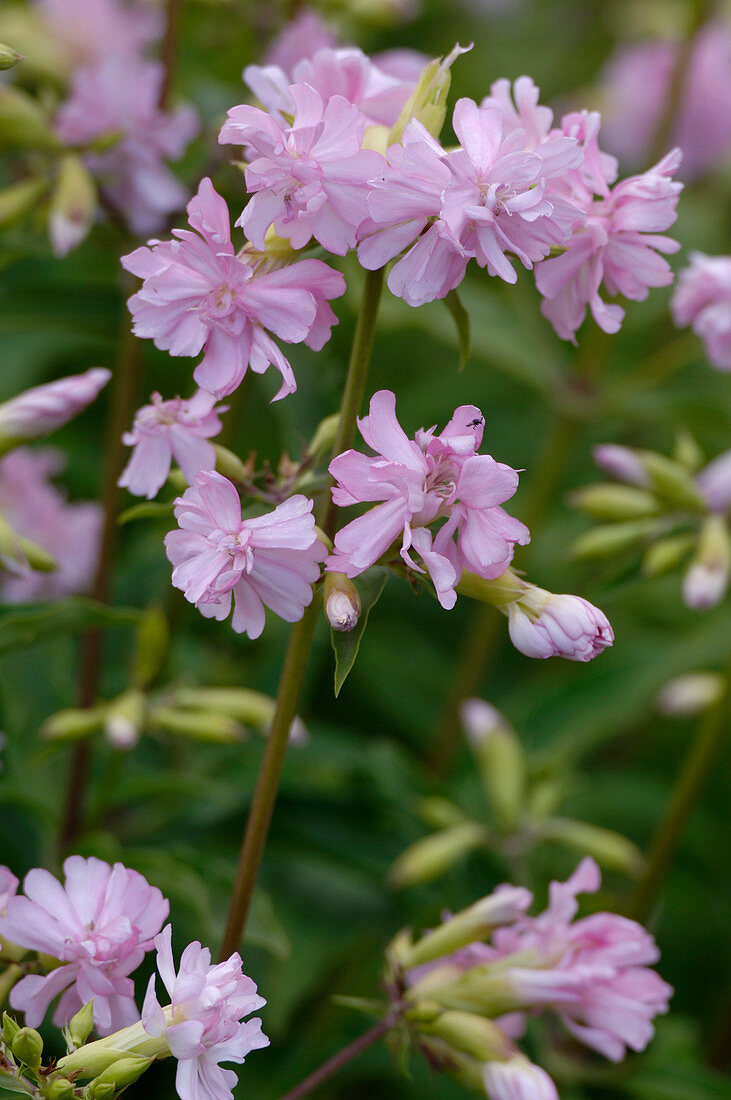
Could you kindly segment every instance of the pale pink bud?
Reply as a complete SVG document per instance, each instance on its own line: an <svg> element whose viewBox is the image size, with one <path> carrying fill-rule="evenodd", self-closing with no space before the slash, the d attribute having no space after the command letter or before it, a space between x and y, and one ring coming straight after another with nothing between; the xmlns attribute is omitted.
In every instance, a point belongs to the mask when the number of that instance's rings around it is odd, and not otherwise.
<svg viewBox="0 0 731 1100"><path fill-rule="evenodd" d="M708 671L699 671L675 677L664 684L657 695L656 702L657 709L663 714L675 717L693 716L704 711L717 702L723 693L725 685L725 679L721 673Z"/></svg>
<svg viewBox="0 0 731 1100"><path fill-rule="evenodd" d="M478 746L495 732L505 728L506 722L503 716L496 708L484 701L476 698L470 698L463 701L460 708L460 715L468 742L474 747Z"/></svg>
<svg viewBox="0 0 731 1100"><path fill-rule="evenodd" d="M602 611L581 597L567 594L556 595L533 586L520 601L509 607L509 633L514 646L527 656L537 658L560 656L573 661L589 661L614 641L611 625Z"/></svg>
<svg viewBox="0 0 731 1100"><path fill-rule="evenodd" d="M359 593L352 581L343 574L332 572L326 574L324 588L324 600L325 612L328 622L332 629L341 632L349 632L356 626L359 620L361 609Z"/></svg>
<svg viewBox="0 0 731 1100"><path fill-rule="evenodd" d="M614 444L603 444L593 447L592 452L595 463L609 476L629 484L645 488L650 487L650 480L648 475L635 451L629 448Z"/></svg>
<svg viewBox="0 0 731 1100"><path fill-rule="evenodd" d="M8 902L17 892L19 881L17 877L12 873L8 867L4 865L0 865L0 916L5 912Z"/></svg>
<svg viewBox="0 0 731 1100"><path fill-rule="evenodd" d="M553 1081L544 1070L519 1055L508 1062L490 1062L485 1065L482 1072L486 1093L490 1100L559 1100L559 1095Z"/></svg>
<svg viewBox="0 0 731 1100"><path fill-rule="evenodd" d="M723 517L713 513L705 519L701 529L696 556L686 573L683 582L683 599L688 607L701 610L716 606L724 598L731 575L731 537Z"/></svg>
<svg viewBox="0 0 731 1100"><path fill-rule="evenodd" d="M51 383L35 387L0 405L0 451L10 449L11 445L21 442L46 436L76 416L92 402L111 377L111 372L104 368L92 368L83 374L66 377Z"/></svg>
<svg viewBox="0 0 731 1100"><path fill-rule="evenodd" d="M731 505L731 449L724 452L711 462L697 475L696 485L711 511L725 513Z"/></svg>

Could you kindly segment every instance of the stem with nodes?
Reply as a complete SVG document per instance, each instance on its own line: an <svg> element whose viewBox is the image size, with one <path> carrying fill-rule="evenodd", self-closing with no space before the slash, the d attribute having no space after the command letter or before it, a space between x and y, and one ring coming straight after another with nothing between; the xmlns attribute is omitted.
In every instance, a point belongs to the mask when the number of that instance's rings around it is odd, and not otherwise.
<svg viewBox="0 0 731 1100"><path fill-rule="evenodd" d="M244 833L220 956L223 961L237 950L240 944L254 892L280 782L291 724L296 714L315 630L317 611L314 599L300 621L292 628L280 679L274 716L257 779ZM357 321L340 411L339 423L333 450L334 457L350 446L355 435L356 419L362 404L371 356L384 273L380 271L366 272L361 309ZM332 540L336 519L336 512L329 491L321 505L318 521L326 536Z"/></svg>

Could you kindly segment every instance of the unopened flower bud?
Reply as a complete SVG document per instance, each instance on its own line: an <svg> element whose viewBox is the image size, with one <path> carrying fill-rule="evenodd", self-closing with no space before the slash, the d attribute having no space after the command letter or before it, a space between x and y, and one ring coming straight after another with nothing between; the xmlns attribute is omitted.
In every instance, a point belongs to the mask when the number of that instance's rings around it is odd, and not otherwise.
<svg viewBox="0 0 731 1100"><path fill-rule="evenodd" d="M272 722L276 707L276 701L271 697L259 692L243 688L182 688L166 696L172 704L201 711L213 711L218 712L259 733L266 734ZM309 740L309 735L303 721L296 716L290 727L289 738L291 744L303 744Z"/></svg>
<svg viewBox="0 0 731 1100"><path fill-rule="evenodd" d="M328 571L325 576L323 596L326 617L332 629L341 632L351 631L358 623L361 611L361 605L359 593L353 582L343 574Z"/></svg>
<svg viewBox="0 0 731 1100"><path fill-rule="evenodd" d="M400 115L390 132L388 144L393 144L401 141L406 127L412 120L417 119L434 138L439 136L446 116L448 95L451 82L450 67L459 55L472 49L472 45L465 48L456 45L444 59L435 59L427 64L412 94L402 110Z"/></svg>
<svg viewBox="0 0 731 1100"><path fill-rule="evenodd" d="M43 1041L41 1036L35 1029L24 1027L18 1030L12 1040L11 1049L14 1057L20 1062L32 1068L38 1067L41 1063L43 1051Z"/></svg>
<svg viewBox="0 0 731 1100"><path fill-rule="evenodd" d="M705 456L697 441L689 430L682 428L677 432L673 450L673 458L687 469L691 474L695 474L704 464Z"/></svg>
<svg viewBox="0 0 731 1100"><path fill-rule="evenodd" d="M308 455L315 457L330 453L334 445L340 420L340 413L334 413L321 421L318 425L313 436L308 445L307 450Z"/></svg>
<svg viewBox="0 0 731 1100"><path fill-rule="evenodd" d="M702 526L695 557L684 577L683 586L683 599L687 606L694 609L703 610L716 606L723 598L727 590L731 573L731 537L725 520L719 515L708 516Z"/></svg>
<svg viewBox="0 0 731 1100"><path fill-rule="evenodd" d="M4 229L15 224L36 208L39 201L48 187L48 181L44 179L32 179L13 184L0 190L0 228Z"/></svg>
<svg viewBox="0 0 731 1100"><path fill-rule="evenodd" d="M2 1034L4 1043L11 1047L13 1040L20 1029L20 1026L13 1017L9 1016L7 1012L3 1012L2 1023Z"/></svg>
<svg viewBox="0 0 731 1100"><path fill-rule="evenodd" d="M705 467L696 477L696 484L709 509L717 513L725 514L731 506L731 449L720 455Z"/></svg>
<svg viewBox="0 0 731 1100"><path fill-rule="evenodd" d="M25 150L57 151L60 144L50 125L46 112L37 100L19 88L11 85L5 85L0 88L0 148L19 148Z"/></svg>
<svg viewBox="0 0 731 1100"><path fill-rule="evenodd" d="M40 731L41 737L47 740L65 742L75 741L96 734L103 728L107 711L106 705L85 709L71 708L60 711L48 718L42 725Z"/></svg>
<svg viewBox="0 0 731 1100"><path fill-rule="evenodd" d="M4 43L0 43L0 71L4 71L12 68L25 58L11 47Z"/></svg>
<svg viewBox="0 0 731 1100"><path fill-rule="evenodd" d="M585 855L593 856L601 866L633 876L641 870L644 860L641 852L632 841L618 833L589 823L565 818L553 817L541 822L540 834L543 838L557 841Z"/></svg>
<svg viewBox="0 0 731 1100"><path fill-rule="evenodd" d="M692 534L682 534L660 539L652 544L645 550L642 561L642 571L645 576L652 577L664 575L676 569L689 554L696 544L696 537Z"/></svg>
<svg viewBox="0 0 731 1100"><path fill-rule="evenodd" d="M652 451L643 450L638 452L638 456L649 478L651 487L657 494L671 505L694 509L704 509L705 505L703 498L697 487L691 474L683 465L665 456Z"/></svg>
<svg viewBox="0 0 731 1100"><path fill-rule="evenodd" d="M531 904L532 894L525 888L509 886L500 886L491 894L458 913L424 936L411 947L404 945L399 961L405 970L442 957L485 937L498 926L514 923Z"/></svg>
<svg viewBox="0 0 731 1100"><path fill-rule="evenodd" d="M91 1100L113 1100L116 1095L117 1089L114 1083L110 1081L100 1081L94 1080L88 1087L86 1094Z"/></svg>
<svg viewBox="0 0 731 1100"><path fill-rule="evenodd" d="M499 577L489 580L478 576L464 569L456 589L460 594L480 601L503 610L521 598L529 586L510 569L506 569Z"/></svg>
<svg viewBox="0 0 731 1100"><path fill-rule="evenodd" d="M526 760L522 746L515 732L496 708L479 699L469 699L464 701L460 709L461 717L470 743L478 763L487 795L498 827L502 832L510 832L517 826L524 807L526 783Z"/></svg>
<svg viewBox="0 0 731 1100"><path fill-rule="evenodd" d="M150 709L149 720L151 726L172 735L214 744L231 744L245 740L246 732L239 724L227 716L219 713L186 711L163 706L157 706Z"/></svg>
<svg viewBox="0 0 731 1100"><path fill-rule="evenodd" d="M457 1011L448 1011L440 1014L428 1028L429 1033L441 1039L455 1049L471 1056L482 1062L508 1058L514 1053L513 1045L498 1025L487 1019L470 1013Z"/></svg>
<svg viewBox="0 0 731 1100"><path fill-rule="evenodd" d="M393 864L388 875L388 880L393 887L401 888L430 881L442 875L470 852L484 845L486 838L485 828L475 822L465 821L417 841L404 851Z"/></svg>
<svg viewBox="0 0 731 1100"><path fill-rule="evenodd" d="M57 568L57 562L44 548L18 534L4 517L0 516L0 571L4 570L11 573L25 573L29 568L39 572L54 572Z"/></svg>
<svg viewBox="0 0 731 1100"><path fill-rule="evenodd" d="M104 368L93 368L82 374L70 376L51 383L32 388L0 405L0 455L21 443L46 436L76 416L95 400L101 390L111 378L111 372Z"/></svg>
<svg viewBox="0 0 731 1100"><path fill-rule="evenodd" d="M168 650L170 635L168 620L161 608L152 607L146 610L135 631L135 650L132 674L132 681L137 688L143 689L149 686L159 673Z"/></svg>
<svg viewBox="0 0 731 1100"><path fill-rule="evenodd" d="M118 1060L104 1070L90 1085L90 1095L97 1100L102 1100L100 1090L108 1085L113 1086L115 1093L134 1083L149 1067L154 1059L130 1055Z"/></svg>
<svg viewBox="0 0 731 1100"><path fill-rule="evenodd" d="M72 1017L67 1026L68 1038L73 1048L75 1049L83 1045L87 1040L93 1028L94 1022L94 1003L93 999L88 1002Z"/></svg>
<svg viewBox="0 0 731 1100"><path fill-rule="evenodd" d="M553 594L535 586L531 587L522 599L509 608L509 633L514 646L528 657L541 658L558 656L575 661L589 661L613 643L614 637L610 623L602 611L581 597L567 594Z"/></svg>
<svg viewBox="0 0 731 1100"><path fill-rule="evenodd" d="M515 1100L519 1098L526 1100L559 1100L559 1094L553 1081L545 1071L522 1056L517 1056L509 1061L491 1061L484 1066L482 1075L485 1091L489 1100Z"/></svg>
<svg viewBox="0 0 731 1100"><path fill-rule="evenodd" d="M45 1100L71 1100L76 1095L74 1085L67 1079L61 1077L57 1077L44 1086L42 1093Z"/></svg>
<svg viewBox="0 0 731 1100"><path fill-rule="evenodd" d="M650 492L630 486L609 484L599 484L582 487L570 493L567 499L571 507L592 518L605 521L612 521L649 516L658 513L658 504L656 499Z"/></svg>
<svg viewBox="0 0 731 1100"><path fill-rule="evenodd" d="M657 520L648 517L629 521L603 524L588 531L575 540L571 548L571 555L575 560L586 561L612 557L641 544L661 529Z"/></svg>
<svg viewBox="0 0 731 1100"><path fill-rule="evenodd" d="M61 158L56 182L49 209L49 234L53 251L57 257L64 257L81 243L88 234L94 219L97 207L96 187L89 171L77 155L69 154Z"/></svg>
<svg viewBox="0 0 731 1100"><path fill-rule="evenodd" d="M251 470L236 454L219 444L213 444L216 455L215 470L233 482L246 482L251 477Z"/></svg>
<svg viewBox="0 0 731 1100"><path fill-rule="evenodd" d="M613 444L596 445L591 451L595 462L602 470L610 476L631 485L643 488L650 488L650 478L638 456L637 452L627 447Z"/></svg>
<svg viewBox="0 0 731 1100"><path fill-rule="evenodd" d="M661 714L677 717L688 717L701 713L719 701L725 689L726 680L722 673L703 671L678 676L668 681L660 690L656 698L656 707Z"/></svg>
<svg viewBox="0 0 731 1100"><path fill-rule="evenodd" d="M111 745L120 750L128 750L134 747L139 741L145 720L146 712L146 700L143 693L135 689L129 689L110 703L107 709L104 730L106 738Z"/></svg>
<svg viewBox="0 0 731 1100"><path fill-rule="evenodd" d="M442 829L464 822L466 818L461 809L447 799L437 796L433 796L424 799L419 803L418 812L420 819L433 828Z"/></svg>

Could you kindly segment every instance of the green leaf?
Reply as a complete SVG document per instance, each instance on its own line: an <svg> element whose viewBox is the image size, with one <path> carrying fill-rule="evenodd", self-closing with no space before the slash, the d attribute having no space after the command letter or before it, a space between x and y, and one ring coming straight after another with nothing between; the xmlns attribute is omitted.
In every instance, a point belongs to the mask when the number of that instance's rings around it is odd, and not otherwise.
<svg viewBox="0 0 731 1100"><path fill-rule="evenodd" d="M459 371L463 370L468 360L471 349L471 337L470 318L456 290L451 290L443 300L455 323L458 337L460 354Z"/></svg>
<svg viewBox="0 0 731 1100"><path fill-rule="evenodd" d="M136 609L108 607L100 602L89 599L69 599L42 606L10 612L0 617L0 653L25 647L63 634L91 630L116 628L136 623L142 613Z"/></svg>
<svg viewBox="0 0 731 1100"><path fill-rule="evenodd" d="M167 518L172 516L175 505L174 501L165 502L147 501L132 506L120 513L117 522L119 527L135 520L149 518Z"/></svg>
<svg viewBox="0 0 731 1100"><path fill-rule="evenodd" d="M21 1079L4 1075L0 1079L0 1099L5 1094L16 1094L31 1095L28 1083Z"/></svg>
<svg viewBox="0 0 731 1100"><path fill-rule="evenodd" d="M369 612L381 596L388 574L386 569L377 567L369 570L354 580L361 602L361 614L358 622L352 630L347 632L331 630L331 642L335 655L334 690L337 697L354 664L358 653L361 640L367 624Z"/></svg>

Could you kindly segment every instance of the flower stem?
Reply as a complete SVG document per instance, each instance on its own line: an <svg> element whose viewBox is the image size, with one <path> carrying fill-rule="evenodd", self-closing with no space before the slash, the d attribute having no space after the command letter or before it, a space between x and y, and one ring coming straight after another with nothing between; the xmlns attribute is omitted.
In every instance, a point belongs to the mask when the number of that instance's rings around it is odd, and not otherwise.
<svg viewBox="0 0 731 1100"><path fill-rule="evenodd" d="M165 110L169 106L170 96L174 75L175 65L178 49L179 28L181 4L180 0L167 0L165 7L165 28L160 53L160 58L163 68L163 77L159 94L158 105L161 110Z"/></svg>
<svg viewBox="0 0 731 1100"><path fill-rule="evenodd" d="M699 798L727 731L731 707L731 662L726 671L726 686L722 696L702 717L677 777L670 801L653 837L645 870L638 882L628 908L629 916L643 923L648 916L670 868L680 839Z"/></svg>
<svg viewBox="0 0 731 1100"><path fill-rule="evenodd" d="M385 1036L392 1027L395 1021L393 1016L387 1016L341 1050L302 1081L293 1089L286 1093L280 1100L300 1100L322 1084L335 1074L348 1063L356 1058L367 1049Z"/></svg>
<svg viewBox="0 0 731 1100"><path fill-rule="evenodd" d="M290 726L296 714L317 620L317 609L314 600L300 621L292 627L279 684L275 712L258 775L243 837L236 876L220 953L221 960L227 959L240 945L257 880L278 790L287 747ZM358 317L340 410L339 424L333 451L333 457L348 448L354 438L357 415L361 407L372 350L383 279L383 270L366 273L361 309ZM318 522L327 535L332 539L337 515L328 492L319 509Z"/></svg>
<svg viewBox="0 0 731 1100"><path fill-rule="evenodd" d="M129 423L136 402L141 360L141 345L131 332L125 309L117 363L114 373L112 396L105 428L105 456L100 497L104 511L98 563L91 593L96 601L107 602L118 540L117 518L121 494L116 482L122 467L124 451L122 435ZM84 792L88 781L91 757L90 743L85 741L76 746L72 758L59 842L61 854L68 849L82 829ZM102 666L102 635L97 629L85 634L81 640L77 702L79 707L86 708L95 703Z"/></svg>

